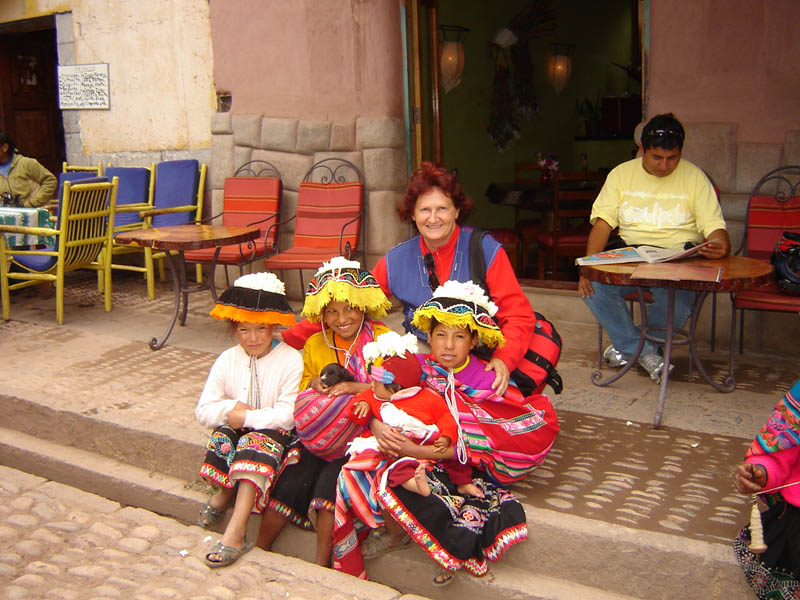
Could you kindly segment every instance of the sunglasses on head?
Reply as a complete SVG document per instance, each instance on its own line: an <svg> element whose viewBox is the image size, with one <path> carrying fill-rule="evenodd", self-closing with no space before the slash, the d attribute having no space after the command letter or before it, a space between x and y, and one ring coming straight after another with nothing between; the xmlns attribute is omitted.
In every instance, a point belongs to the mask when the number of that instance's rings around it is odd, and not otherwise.
<svg viewBox="0 0 800 600"><path fill-rule="evenodd" d="M429 277L428 280L429 285L432 291L439 287L439 281L437 276L435 272L435 264L433 256L431 253L428 253L423 256L424 265L428 272Z"/></svg>
<svg viewBox="0 0 800 600"><path fill-rule="evenodd" d="M659 137L672 136L683 137L683 133L677 130L671 129L655 129L647 133L647 137Z"/></svg>

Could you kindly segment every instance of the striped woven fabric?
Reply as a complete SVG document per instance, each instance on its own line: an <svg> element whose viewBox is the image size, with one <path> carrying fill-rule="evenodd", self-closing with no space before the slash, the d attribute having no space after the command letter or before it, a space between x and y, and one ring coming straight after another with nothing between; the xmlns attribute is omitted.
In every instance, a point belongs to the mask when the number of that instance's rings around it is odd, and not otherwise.
<svg viewBox="0 0 800 600"><path fill-rule="evenodd" d="M471 465L484 469L502 485L521 480L533 471L544 459L554 442L559 430L556 414L546 395L534 394L526 398L513 386L509 386L504 397L498 396L491 390L477 390L455 379L455 391L460 423ZM437 364L427 360L422 369L426 376L424 384L444 395L447 382L446 370Z"/></svg>
<svg viewBox="0 0 800 600"><path fill-rule="evenodd" d="M782 201L772 196L752 196L749 202L747 220L747 244L746 253L749 257L761 260L769 261L778 239L783 231L791 231L800 233L800 197L794 196Z"/></svg>
<svg viewBox="0 0 800 600"><path fill-rule="evenodd" d="M344 230L342 244L343 248L348 242L354 251L360 243L360 232L363 203L363 185L359 182L353 182L334 184L323 184L303 181L300 186L293 247L279 254L267 258L264 265L268 269L280 270L290 268L316 268L325 261L342 253L339 244L340 233Z"/></svg>
<svg viewBox="0 0 800 600"><path fill-rule="evenodd" d="M255 252L250 244L235 244L222 247L217 261L221 264L237 264L244 260L266 255L265 249L274 247L278 227L268 228L277 221L282 193L282 181L274 177L230 177L225 180L224 188L222 224L226 226L245 226L260 221L256 226L261 230L262 235L251 243L255 245ZM212 259L215 248L208 248L186 252L186 260L208 261ZM269 238L265 242L264 235L269 228ZM265 221L261 221L271 216L275 217Z"/></svg>

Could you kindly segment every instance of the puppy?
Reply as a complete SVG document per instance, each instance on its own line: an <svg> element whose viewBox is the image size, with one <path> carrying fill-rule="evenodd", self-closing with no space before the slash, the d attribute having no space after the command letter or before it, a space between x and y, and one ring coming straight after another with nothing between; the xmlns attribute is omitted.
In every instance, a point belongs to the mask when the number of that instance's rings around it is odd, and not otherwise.
<svg viewBox="0 0 800 600"><path fill-rule="evenodd" d="M354 375L337 363L331 363L323 368L320 374L320 380L323 387L328 388L342 381L355 381Z"/></svg>

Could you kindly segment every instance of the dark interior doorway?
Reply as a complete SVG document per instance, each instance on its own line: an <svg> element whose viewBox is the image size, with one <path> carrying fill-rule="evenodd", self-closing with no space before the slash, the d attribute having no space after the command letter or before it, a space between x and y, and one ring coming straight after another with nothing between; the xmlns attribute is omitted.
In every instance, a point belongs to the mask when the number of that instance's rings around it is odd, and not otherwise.
<svg viewBox="0 0 800 600"><path fill-rule="evenodd" d="M3 24L0 28L0 129L8 132L17 145L20 153L37 159L54 174L59 172L65 157L64 135L60 111L58 107L57 72L57 49L55 19L51 16Z"/></svg>

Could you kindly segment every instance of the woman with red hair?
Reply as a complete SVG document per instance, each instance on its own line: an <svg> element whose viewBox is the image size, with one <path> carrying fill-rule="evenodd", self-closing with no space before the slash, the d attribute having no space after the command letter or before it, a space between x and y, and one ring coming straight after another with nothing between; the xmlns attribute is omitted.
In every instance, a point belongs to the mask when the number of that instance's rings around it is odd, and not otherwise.
<svg viewBox="0 0 800 600"><path fill-rule="evenodd" d="M475 228L462 224L474 206L463 190L455 174L434 163L424 162L413 173L398 210L399 219L416 224L418 234L392 248L375 266L372 273L387 296L395 296L402 302L404 316L403 327L425 341L426 335L411 324L415 309L428 300L439 285L449 280L470 281L469 240ZM511 377L525 396L544 387L526 374L529 359L526 355L535 335L536 319L532 308L521 288L503 246L490 235L485 235L481 242L486 271L486 291L498 308L496 318L506 342L488 357L487 371L494 371L495 377L492 387L499 396L504 393ZM285 342L300 349L306 339L317 327L302 324L283 332Z"/></svg>

